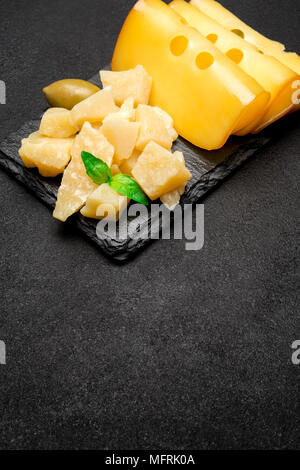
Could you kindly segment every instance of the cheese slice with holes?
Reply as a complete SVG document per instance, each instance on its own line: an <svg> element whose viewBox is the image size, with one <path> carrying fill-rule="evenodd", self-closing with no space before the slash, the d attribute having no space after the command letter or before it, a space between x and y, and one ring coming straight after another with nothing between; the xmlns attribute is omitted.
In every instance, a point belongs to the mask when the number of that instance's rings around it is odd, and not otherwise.
<svg viewBox="0 0 300 470"><path fill-rule="evenodd" d="M215 20L227 29L232 31L253 45L264 54L269 55L273 57L292 70L300 76L300 56L293 52L285 52L285 46L275 41L270 40L247 25L219 3L213 0L191 0L190 3ZM300 83L296 79L291 87L284 90L281 94L280 101L274 104L274 109L269 112L264 116L264 120L257 126L255 132L258 132L271 123L276 112L278 112L277 119L282 116L281 110L288 99L290 106L289 113L300 109L300 101L294 98L297 94L297 88L299 95Z"/></svg>
<svg viewBox="0 0 300 470"><path fill-rule="evenodd" d="M284 115L291 111L292 104L292 84L300 77L292 70L273 57L264 55L255 47L237 35L225 28L195 7L182 0L174 0L170 5L173 9L183 17L189 24L195 28L208 39L214 43L216 47L234 61L241 68L252 77L256 79L261 86L270 93L271 97L267 107L263 112L263 116L259 116L248 126L237 133L240 135L244 135L256 129L258 125L262 128L270 124Z"/></svg>
<svg viewBox="0 0 300 470"><path fill-rule="evenodd" d="M274 57L282 63L300 75L300 56L293 52L285 52L285 45L267 38L250 27L215 0L190 0L190 4L201 10L201 11L215 20L227 29L230 30L250 43L263 53Z"/></svg>
<svg viewBox="0 0 300 470"><path fill-rule="evenodd" d="M222 147L231 134L247 126L266 108L270 95L258 83L215 47L211 42L190 26L185 24L182 17L160 0L139 0L131 11L124 24L115 47L112 63L112 70L117 71L127 70L141 64L153 79L153 83L150 99L150 105L162 107L173 119L176 131L187 140L200 147L207 149L216 149Z"/></svg>
<svg viewBox="0 0 300 470"><path fill-rule="evenodd" d="M212 0L190 0L190 3L200 9L201 11L217 21L225 27L238 35L264 52L268 49L269 53L272 51L276 52L285 50L284 45L276 41L274 41L264 36L250 27L216 1Z"/></svg>

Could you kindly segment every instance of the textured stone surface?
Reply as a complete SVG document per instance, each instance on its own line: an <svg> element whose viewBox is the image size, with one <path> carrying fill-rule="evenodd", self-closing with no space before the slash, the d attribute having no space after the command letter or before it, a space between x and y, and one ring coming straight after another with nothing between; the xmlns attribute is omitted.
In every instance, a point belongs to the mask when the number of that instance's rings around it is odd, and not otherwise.
<svg viewBox="0 0 300 470"><path fill-rule="evenodd" d="M299 208L299 158L300 136L294 126L282 134L279 139L252 158L205 200L205 246L200 252L186 252L183 241L157 241L125 265L114 264L78 236L70 224L63 226L49 216L49 210L6 173L0 171L1 231L1 249L0 338L7 344L7 366L0 366L0 448L11 448L299 448L300 422L299 391L300 367L291 363L291 343L299 337L298 261L297 257ZM38 116L45 105L40 90L47 83L66 76L84 78L93 74L98 64L108 63L122 21L133 2L123 0L44 2L1 2L0 54L2 79L7 83L8 100L6 106L0 106L0 140L29 120ZM295 1L223 1L250 23L299 52L299 7Z"/></svg>

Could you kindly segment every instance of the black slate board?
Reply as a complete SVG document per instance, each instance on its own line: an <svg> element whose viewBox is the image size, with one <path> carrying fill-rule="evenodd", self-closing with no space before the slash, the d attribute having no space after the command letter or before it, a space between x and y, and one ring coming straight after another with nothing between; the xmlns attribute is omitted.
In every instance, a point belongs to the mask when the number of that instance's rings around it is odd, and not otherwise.
<svg viewBox="0 0 300 470"><path fill-rule="evenodd" d="M280 122L280 127L277 123L256 136L247 136L242 138L232 137L222 149L215 151L205 151L194 146L180 137L173 146L173 150L179 150L184 153L186 164L193 176L188 183L186 190L181 199L181 204L196 203L207 193L215 187L247 159L282 132L291 117L287 117ZM18 154L21 139L38 129L40 119L27 122L17 131L10 134L0 145L0 165L33 192L35 196L41 200L52 209L55 205L57 193L61 178L44 178L34 169L27 169L23 164ZM150 217L144 219L139 228L139 235L123 240L109 238L106 233L96 234L97 220L85 218L78 213L70 218L70 223L89 239L102 249L106 255L116 260L122 261L127 259L143 248L151 240L143 238L143 233L148 232L150 223ZM98 73L89 80L96 84L100 84Z"/></svg>

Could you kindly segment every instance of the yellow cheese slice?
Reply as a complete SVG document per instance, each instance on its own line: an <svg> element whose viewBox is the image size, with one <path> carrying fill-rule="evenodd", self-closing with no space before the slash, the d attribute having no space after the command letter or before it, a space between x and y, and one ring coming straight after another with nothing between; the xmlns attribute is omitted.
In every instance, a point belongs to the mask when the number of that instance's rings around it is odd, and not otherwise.
<svg viewBox="0 0 300 470"><path fill-rule="evenodd" d="M196 28L203 35L214 43L216 47L238 64L244 71L257 80L262 87L270 93L271 97L267 107L263 112L264 116L259 116L248 126L237 134L244 135L254 130L259 124L262 129L263 124L267 125L274 121L285 114L291 111L291 90L291 86L296 79L300 78L296 73L273 57L263 55L252 45L247 42L237 35L225 28L195 7L182 0L175 0L169 5L179 14L192 26Z"/></svg>
<svg viewBox="0 0 300 470"><path fill-rule="evenodd" d="M127 70L141 64L153 79L153 83L149 104L163 108L174 120L176 131L187 140L198 146L209 150L222 147L232 133L245 127L257 117L267 105L270 95L251 77L242 70L231 60L219 51L212 43L184 21L179 15L160 0L140 0L136 4L125 21L117 42L112 61L112 70L117 71Z"/></svg>
<svg viewBox="0 0 300 470"><path fill-rule="evenodd" d="M263 117L263 118L257 125L256 129L251 131L253 133L258 133L270 124L279 119L288 113L293 112L300 108L299 104L299 100L293 101L293 95L295 91L293 87L294 83L299 82L298 87L300 86L300 81L296 80L288 86L283 89L274 102L272 106ZM288 107L283 112L283 110L288 104Z"/></svg>
<svg viewBox="0 0 300 470"><path fill-rule="evenodd" d="M293 52L285 52L285 45L267 38L250 27L215 0L190 0L190 3L215 20L223 26L243 38L248 42L252 44L259 50L265 54L273 56L282 63L293 70L300 75L300 56Z"/></svg>
<svg viewBox="0 0 300 470"><path fill-rule="evenodd" d="M190 0L190 3L201 10L201 11L217 21L225 27L255 46L260 50L266 53L267 48L269 55L271 51L277 52L282 51L286 48L284 45L276 41L267 38L246 24L215 0Z"/></svg>
<svg viewBox="0 0 300 470"><path fill-rule="evenodd" d="M219 3L213 0L190 0L191 5L196 7L226 28L240 36L253 45L264 54L272 56L300 76L300 56L293 52L285 52L285 46L275 41L270 40L247 25L225 8ZM288 88L282 92L281 99L278 103L274 103L274 109L267 113L263 120L258 126L255 132L262 130L267 125L274 121L273 117L277 115L277 119L287 112L282 113L281 110L288 102L289 106L289 112L297 111L300 107L300 104L293 100L296 87L300 88L297 78L294 83Z"/></svg>

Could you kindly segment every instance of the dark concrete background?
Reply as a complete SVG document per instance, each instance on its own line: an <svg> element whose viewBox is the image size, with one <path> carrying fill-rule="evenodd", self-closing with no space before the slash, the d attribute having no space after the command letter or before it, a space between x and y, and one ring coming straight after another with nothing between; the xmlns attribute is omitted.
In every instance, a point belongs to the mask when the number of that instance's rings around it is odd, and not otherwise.
<svg viewBox="0 0 300 470"><path fill-rule="evenodd" d="M1 234L1 258L0 338L7 344L7 366L0 366L0 448L37 449L71 448L128 449L300 448L299 367L291 363L291 343L300 337L297 243L297 223L299 204L299 158L300 136L291 129L278 141L253 158L205 200L205 247L199 252L186 252L183 241L157 241L130 263L121 266L113 264L77 234L63 231L48 209L5 173L0 172ZM88 78L110 60L116 38L126 14L134 2L126 0L69 0L33 1L0 0L0 78L7 83L7 106L0 106L0 138L19 127L23 122L38 115L45 105L41 90L44 85L64 77ZM287 44L288 49L300 52L298 1L224 0L224 4L266 34Z"/></svg>

